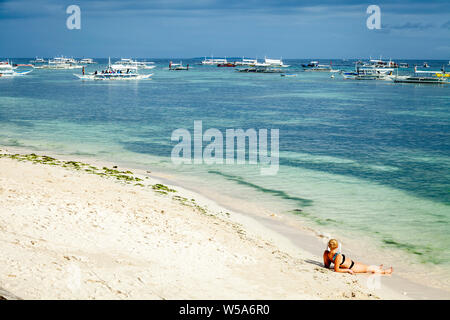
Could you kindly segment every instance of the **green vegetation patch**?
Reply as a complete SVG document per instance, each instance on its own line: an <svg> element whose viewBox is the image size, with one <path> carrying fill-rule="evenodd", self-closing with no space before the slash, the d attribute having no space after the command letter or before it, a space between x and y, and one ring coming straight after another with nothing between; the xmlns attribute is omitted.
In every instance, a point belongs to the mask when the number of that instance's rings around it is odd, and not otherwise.
<svg viewBox="0 0 450 320"><path fill-rule="evenodd" d="M162 184L154 184L156 185L152 185L152 189L160 191L171 192L176 192L176 190L172 189L171 189L168 187Z"/></svg>

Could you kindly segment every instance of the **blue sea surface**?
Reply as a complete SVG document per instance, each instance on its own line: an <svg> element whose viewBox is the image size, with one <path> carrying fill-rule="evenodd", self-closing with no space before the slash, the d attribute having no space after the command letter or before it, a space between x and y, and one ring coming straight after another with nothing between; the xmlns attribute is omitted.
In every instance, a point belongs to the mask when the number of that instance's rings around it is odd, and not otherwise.
<svg viewBox="0 0 450 320"><path fill-rule="evenodd" d="M72 74L82 70L36 70L26 76L0 80L0 146L17 146L133 163L140 166L176 172L199 179L212 189L246 200L264 204L282 214L295 214L306 222L326 229L365 235L384 248L401 251L409 256L412 262L450 267L450 132L450 85L399 84L388 81L367 81L345 80L337 73L333 79L329 73L301 72L301 64L308 60L286 60L289 73L297 73L297 77L282 77L278 74L253 74L236 72L234 68L222 68L198 65L200 60L184 59L183 64L190 64L190 71L168 71L169 59L155 59L157 68L148 72L154 73L152 80L112 82L104 81L81 81ZM226 128L280 129L280 168L276 176L262 176L255 166L246 165L184 166L175 168L169 159L175 143L170 140L173 130L183 127L193 133L194 120L202 120L203 130L215 127L225 134ZM333 68L351 70L353 61L343 61L335 59ZM87 66L86 71L103 70L107 59L100 59L101 64ZM427 61L434 70L446 65L447 61ZM413 69L400 69L400 73L409 74ZM424 61L407 61L411 66ZM13 59L13 63L22 63L27 60Z"/></svg>

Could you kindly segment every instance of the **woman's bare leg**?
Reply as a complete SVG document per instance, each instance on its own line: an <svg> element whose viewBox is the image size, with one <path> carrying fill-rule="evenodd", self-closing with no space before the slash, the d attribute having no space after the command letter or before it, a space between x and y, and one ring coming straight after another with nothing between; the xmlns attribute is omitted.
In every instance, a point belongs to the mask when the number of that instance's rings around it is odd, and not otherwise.
<svg viewBox="0 0 450 320"><path fill-rule="evenodd" d="M368 272L380 274L391 274L393 272L393 268L391 267L388 269L383 270L383 264L379 266L371 265L372 266L368 266L367 271Z"/></svg>
<svg viewBox="0 0 450 320"><path fill-rule="evenodd" d="M383 265L378 266L374 265L367 265L357 262L355 262L355 263L351 270L355 273L369 273L386 274L390 274L393 272L393 268L391 266L389 269L383 270Z"/></svg>
<svg viewBox="0 0 450 320"><path fill-rule="evenodd" d="M367 265L357 262L355 262L351 270L355 273L364 273L368 272L369 265L368 267Z"/></svg>

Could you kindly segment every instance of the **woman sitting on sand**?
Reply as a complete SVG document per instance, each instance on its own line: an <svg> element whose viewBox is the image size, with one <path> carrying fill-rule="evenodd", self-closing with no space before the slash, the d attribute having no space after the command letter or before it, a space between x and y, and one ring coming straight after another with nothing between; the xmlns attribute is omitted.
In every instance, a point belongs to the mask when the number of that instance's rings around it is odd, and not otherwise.
<svg viewBox="0 0 450 320"><path fill-rule="evenodd" d="M355 274L353 273L369 273L386 274L390 274L394 271L392 267L388 269L383 270L383 265L378 266L372 265L369 266L361 263L357 262L345 257L345 255L340 253L338 241L335 239L331 239L328 243L328 248L331 250L325 250L324 255L323 253L324 264L326 268L330 267L331 263L334 263L334 268L335 272Z"/></svg>

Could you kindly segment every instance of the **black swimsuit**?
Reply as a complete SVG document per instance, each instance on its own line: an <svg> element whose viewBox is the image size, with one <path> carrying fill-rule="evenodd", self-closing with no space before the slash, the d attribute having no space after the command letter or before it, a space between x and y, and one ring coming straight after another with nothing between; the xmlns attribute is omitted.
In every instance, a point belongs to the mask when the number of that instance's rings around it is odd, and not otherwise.
<svg viewBox="0 0 450 320"><path fill-rule="evenodd" d="M345 256L343 253L342 256L343 258L341 263L340 266L342 266L344 264L345 260ZM339 253L336 253L333 257L332 261L333 261L334 264L335 259ZM349 268L349 269L353 269L352 268L354 265L353 259Z"/></svg>

